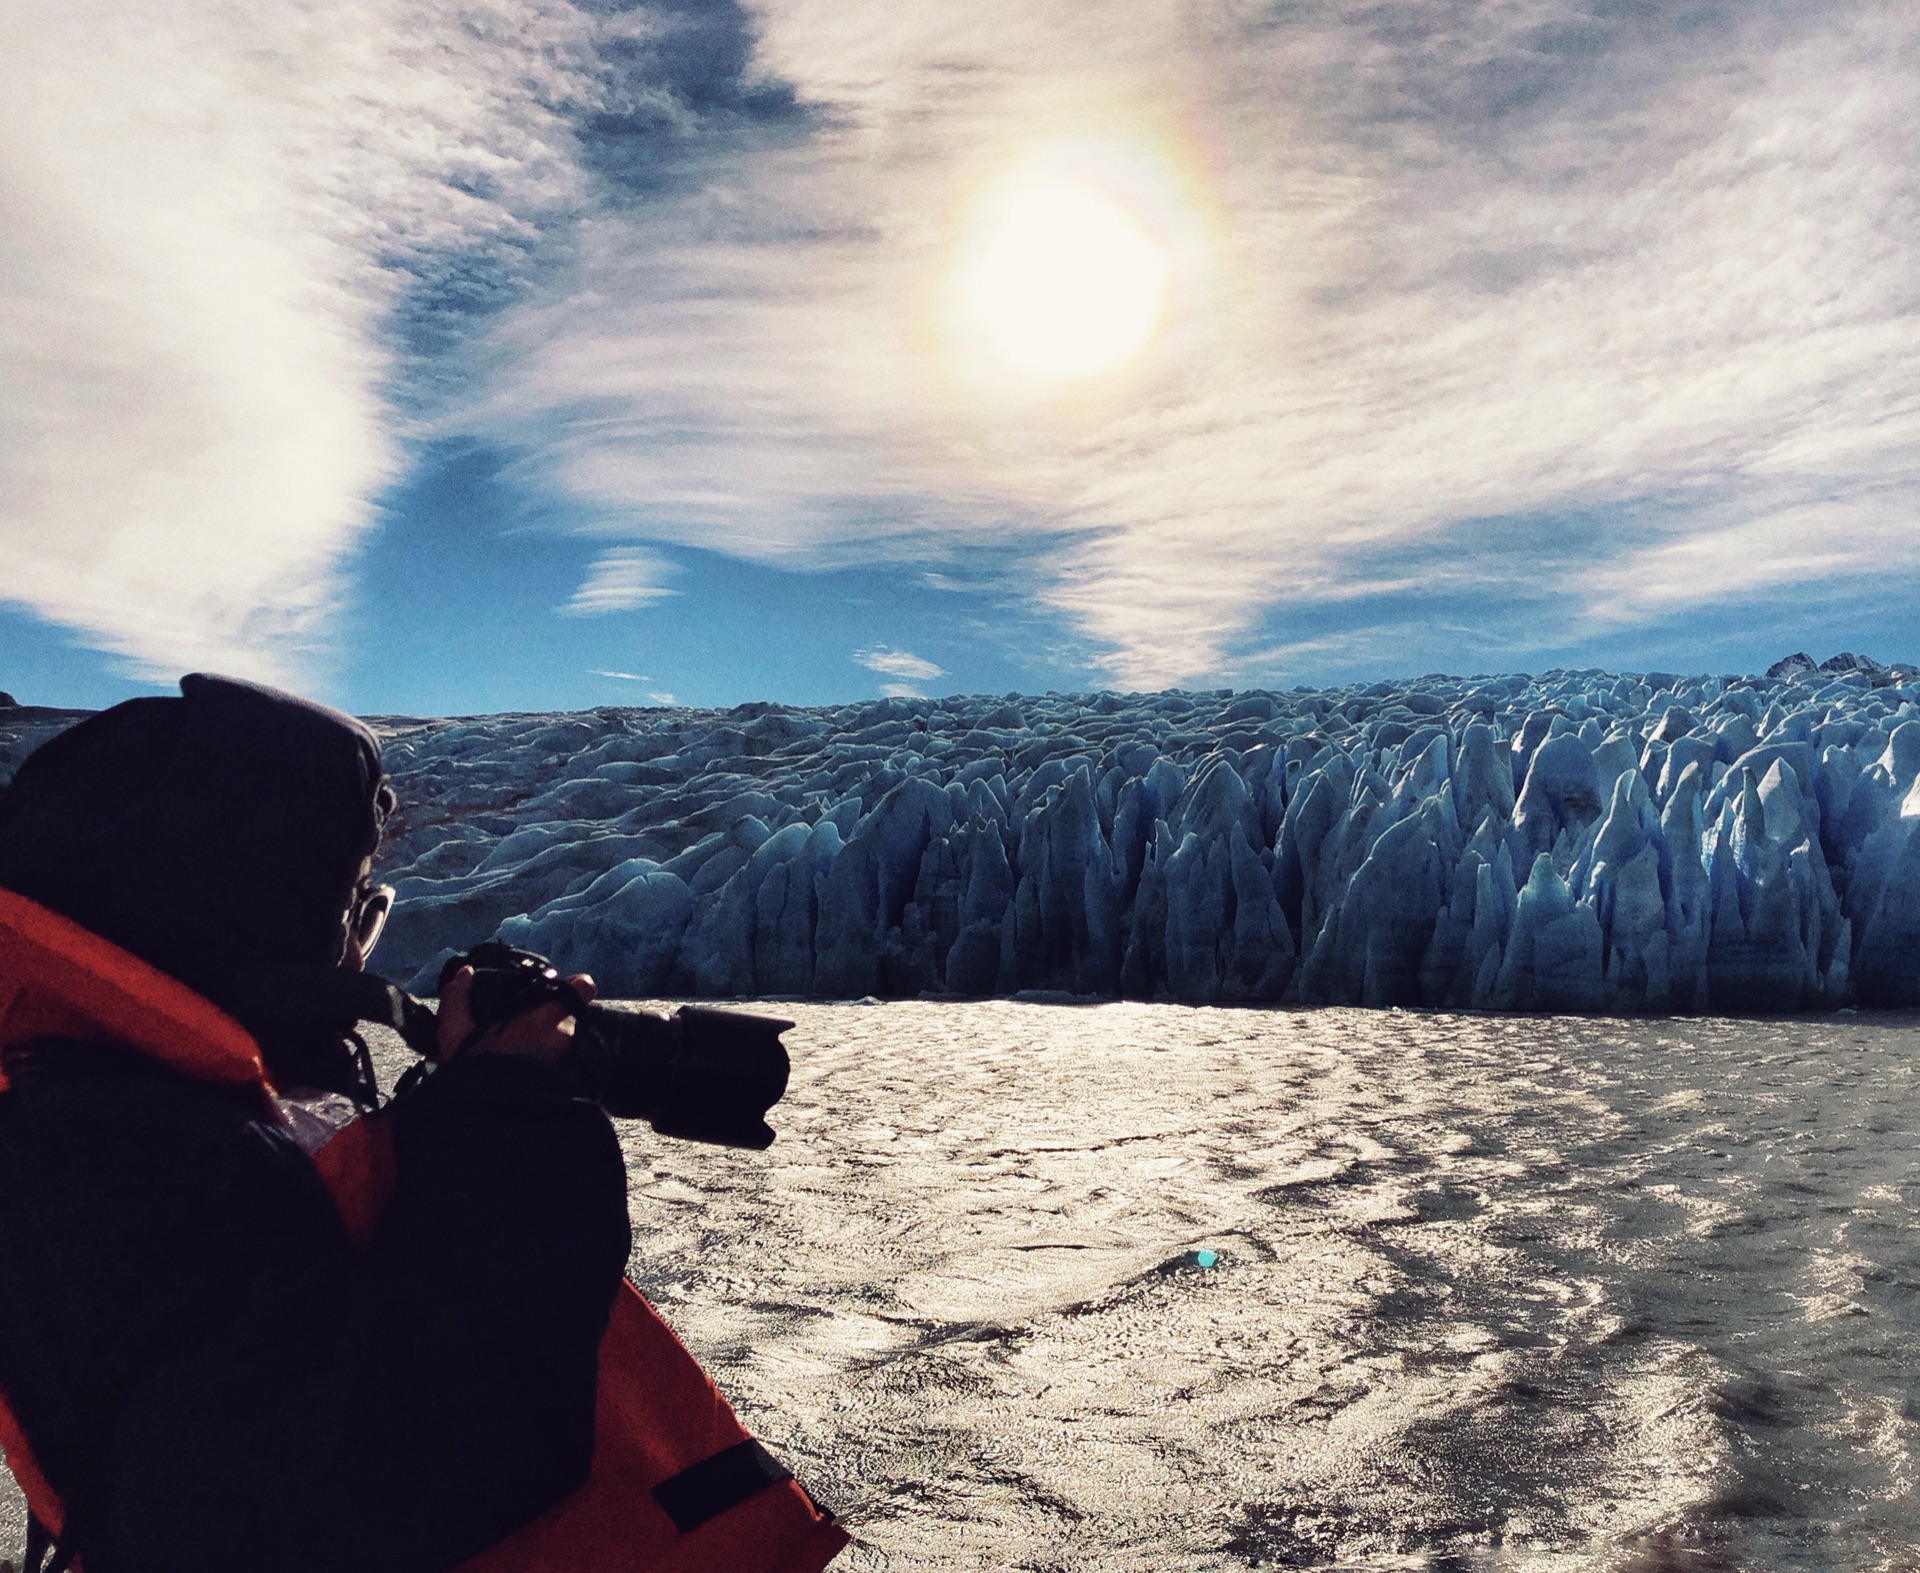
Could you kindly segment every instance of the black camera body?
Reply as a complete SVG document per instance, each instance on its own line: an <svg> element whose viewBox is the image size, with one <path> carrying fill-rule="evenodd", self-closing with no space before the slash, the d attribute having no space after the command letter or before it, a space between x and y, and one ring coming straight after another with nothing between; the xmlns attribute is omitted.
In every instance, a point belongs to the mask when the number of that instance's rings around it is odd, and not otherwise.
<svg viewBox="0 0 1920 1573"><path fill-rule="evenodd" d="M552 1000L570 1004L575 1022L574 1041L562 1064L613 1117L646 1119L662 1135L757 1150L767 1148L775 1137L764 1116L786 1091L791 1066L780 1036L793 1022L745 1012L684 1005L670 1015L618 1010L597 1004L584 1006L547 958L491 940L447 961L441 971L440 988L463 966L475 970L468 1005L477 1032L487 1030Z"/></svg>

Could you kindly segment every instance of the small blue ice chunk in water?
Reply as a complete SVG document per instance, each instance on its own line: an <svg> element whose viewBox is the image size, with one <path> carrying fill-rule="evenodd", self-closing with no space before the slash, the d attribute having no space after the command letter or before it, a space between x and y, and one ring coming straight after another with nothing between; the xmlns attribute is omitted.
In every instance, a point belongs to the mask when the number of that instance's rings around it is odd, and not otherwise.
<svg viewBox="0 0 1920 1573"><path fill-rule="evenodd" d="M1219 1259L1214 1251L1202 1249L1195 1253L1196 1265L1203 1269L1209 1269L1214 1267Z"/></svg>

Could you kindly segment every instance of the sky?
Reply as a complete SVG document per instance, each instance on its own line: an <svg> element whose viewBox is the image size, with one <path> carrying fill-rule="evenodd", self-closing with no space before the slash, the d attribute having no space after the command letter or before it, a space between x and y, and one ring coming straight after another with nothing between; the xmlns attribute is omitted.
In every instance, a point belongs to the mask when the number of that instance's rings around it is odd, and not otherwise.
<svg viewBox="0 0 1920 1573"><path fill-rule="evenodd" d="M100 705L208 669L280 683L364 713L435 714L627 704L828 703L884 694L1295 686L1444 671L1755 671L1792 650L1920 658L1920 9L1860 0L1188 0L655 0L141 0L14 0L0 14L0 687L26 703Z"/></svg>

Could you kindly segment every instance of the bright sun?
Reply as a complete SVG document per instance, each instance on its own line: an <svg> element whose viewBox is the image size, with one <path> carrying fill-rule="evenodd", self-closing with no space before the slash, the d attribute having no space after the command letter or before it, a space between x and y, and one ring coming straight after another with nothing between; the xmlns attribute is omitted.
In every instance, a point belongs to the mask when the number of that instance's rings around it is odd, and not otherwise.
<svg viewBox="0 0 1920 1573"><path fill-rule="evenodd" d="M1061 379L1080 378L1119 367L1137 352L1154 329L1164 306L1169 270L1166 255L1127 211L1098 189L1056 177L1027 184L1009 197L967 284L972 308L997 351L1016 367L1033 375Z"/></svg>

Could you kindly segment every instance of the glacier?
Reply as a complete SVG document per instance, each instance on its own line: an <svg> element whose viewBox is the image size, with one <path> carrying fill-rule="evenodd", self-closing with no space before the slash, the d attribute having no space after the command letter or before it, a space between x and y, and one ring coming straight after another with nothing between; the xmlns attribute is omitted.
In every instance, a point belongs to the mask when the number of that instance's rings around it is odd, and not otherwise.
<svg viewBox="0 0 1920 1573"><path fill-rule="evenodd" d="M1135 998L1530 1011L1775 1013L1920 1003L1920 672L1847 655L1820 665L1795 655L1756 678L1583 671L1379 682L1315 690L893 699L823 708L631 709L427 720L375 718L402 806L381 857L401 897L378 958L383 970L426 991L446 955L488 936L546 953L615 996ZM0 712L0 775L37 740L26 712Z"/></svg>

